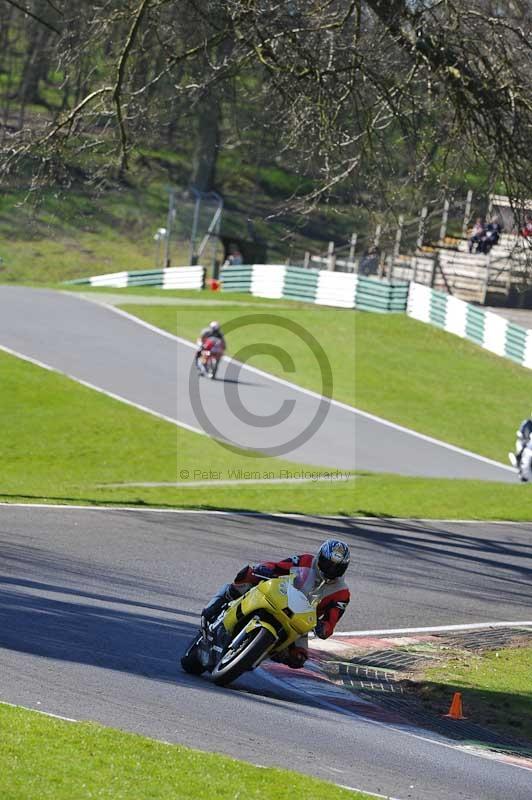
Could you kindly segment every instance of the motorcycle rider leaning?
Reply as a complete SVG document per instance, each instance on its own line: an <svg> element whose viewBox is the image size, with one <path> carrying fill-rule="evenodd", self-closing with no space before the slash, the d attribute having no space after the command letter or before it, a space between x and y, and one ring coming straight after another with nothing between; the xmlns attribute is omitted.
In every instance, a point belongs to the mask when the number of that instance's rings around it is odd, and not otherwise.
<svg viewBox="0 0 532 800"><path fill-rule="evenodd" d="M295 555L277 562L263 562L252 566L248 565L241 569L232 583L224 584L202 612L202 626L205 630L208 624L218 617L231 601L245 594L248 590L262 581L288 574L293 567L307 567L315 573L315 586L322 584L319 590L320 599L317 608L318 622L314 632L320 638L325 639L332 635L336 625L343 614L350 600L350 593L343 576L349 564L350 554L348 546L339 540L327 539L320 547L316 555L308 554ZM302 668L307 658L307 636L299 639L285 651L275 658L293 668Z"/></svg>
<svg viewBox="0 0 532 800"><path fill-rule="evenodd" d="M212 338L220 340L225 350L225 339L219 323L216 321L212 321L208 326L201 331L200 336L197 343L198 347L195 354L194 359L195 366L198 367L198 361L202 351L205 342L208 338Z"/></svg>
<svg viewBox="0 0 532 800"><path fill-rule="evenodd" d="M526 482L529 481L532 475L532 452L529 454L527 446L532 437L532 418L527 418L521 424L517 432L517 436L515 448L515 454L509 453L511 463L521 471L521 480ZM522 460L526 450L527 451L525 459L526 463Z"/></svg>

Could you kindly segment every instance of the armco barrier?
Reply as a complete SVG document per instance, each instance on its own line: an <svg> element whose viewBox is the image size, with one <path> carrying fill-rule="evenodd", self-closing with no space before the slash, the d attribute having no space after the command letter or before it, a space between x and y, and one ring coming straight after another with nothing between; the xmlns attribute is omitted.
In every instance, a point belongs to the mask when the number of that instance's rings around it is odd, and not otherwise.
<svg viewBox="0 0 532 800"><path fill-rule="evenodd" d="M187 266L162 269L130 271L125 271L94 276L64 282L69 285L87 285L99 287L122 288L134 286L151 286L169 289L200 289L204 287L205 269L201 266Z"/></svg>
<svg viewBox="0 0 532 800"><path fill-rule="evenodd" d="M293 300L311 302L315 302L317 294L320 271L313 269L303 269L290 266L287 266L283 291L283 297Z"/></svg>
<svg viewBox="0 0 532 800"><path fill-rule="evenodd" d="M249 292L256 296L270 298L282 298L338 307L385 312L404 312L406 308L408 289L408 283L401 281L391 281L373 278L361 277L355 274L302 268L288 265L270 265L244 265L223 267L221 271L222 291Z"/></svg>
<svg viewBox="0 0 532 800"><path fill-rule="evenodd" d="M358 279L356 275L338 272L321 271L318 278L317 291L315 302L319 304L339 307L354 308L358 283Z"/></svg>
<svg viewBox="0 0 532 800"><path fill-rule="evenodd" d="M406 308L408 293L408 283L400 281L393 282L365 277L359 277L357 283L355 301L355 305L356 309L381 312L404 312Z"/></svg>
<svg viewBox="0 0 532 800"><path fill-rule="evenodd" d="M239 266L222 267L220 274L220 278L223 291L248 293L251 292L251 284L252 280L253 266L249 265L237 265Z"/></svg>
<svg viewBox="0 0 532 800"><path fill-rule="evenodd" d="M421 284L411 283L408 297L407 314L415 319L432 324L458 336L468 339L495 354L509 358L523 366L532 369L532 330L528 330L512 323L500 315L484 310L464 301Z"/></svg>
<svg viewBox="0 0 532 800"><path fill-rule="evenodd" d="M287 267L283 265L267 264L269 265L254 265L251 278L251 293L255 296L275 299L279 299L283 297L283 291Z"/></svg>

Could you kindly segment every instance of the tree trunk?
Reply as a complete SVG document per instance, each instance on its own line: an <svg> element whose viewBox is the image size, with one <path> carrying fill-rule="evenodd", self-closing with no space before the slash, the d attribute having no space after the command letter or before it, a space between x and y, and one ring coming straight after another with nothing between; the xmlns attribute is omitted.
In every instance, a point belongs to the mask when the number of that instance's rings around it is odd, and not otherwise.
<svg viewBox="0 0 532 800"><path fill-rule="evenodd" d="M193 158L191 185L203 192L211 191L214 187L216 174L216 167L220 144L221 102L217 94L212 89L207 89L198 103L197 108L197 127L196 146Z"/></svg>
<svg viewBox="0 0 532 800"><path fill-rule="evenodd" d="M49 33L47 29L39 26L37 22L33 31L29 38L28 54L24 66L21 80L18 91L18 97L21 103L41 103L42 99L39 93L39 87L40 81L46 79L48 71L48 63L49 55L47 47L49 38Z"/></svg>

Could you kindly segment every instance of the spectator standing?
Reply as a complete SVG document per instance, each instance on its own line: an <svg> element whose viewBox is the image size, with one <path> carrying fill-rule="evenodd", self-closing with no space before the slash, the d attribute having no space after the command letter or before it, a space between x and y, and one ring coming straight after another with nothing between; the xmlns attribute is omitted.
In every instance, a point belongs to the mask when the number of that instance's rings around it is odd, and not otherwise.
<svg viewBox="0 0 532 800"><path fill-rule="evenodd" d="M241 265L243 262L243 260L241 252L237 249L235 249L232 253L229 258L231 264L234 265Z"/></svg>
<svg viewBox="0 0 532 800"><path fill-rule="evenodd" d="M380 261L380 252L378 246L371 246L366 252L360 260L358 272L362 275L369 276L367 275L377 274Z"/></svg>
<svg viewBox="0 0 532 800"><path fill-rule="evenodd" d="M532 215L528 213L525 217L525 223L521 231L521 235L526 238L532 237Z"/></svg>
<svg viewBox="0 0 532 800"><path fill-rule="evenodd" d="M480 246L482 241L485 234L485 230L486 226L484 221L482 217L477 217L472 229L471 235L469 239L469 253L472 253L475 245L476 245L476 252L480 252Z"/></svg>
<svg viewBox="0 0 532 800"><path fill-rule="evenodd" d="M485 254L488 254L494 245L498 243L502 230L502 226L498 216L494 216L486 226L484 235L477 248L477 252L481 252Z"/></svg>

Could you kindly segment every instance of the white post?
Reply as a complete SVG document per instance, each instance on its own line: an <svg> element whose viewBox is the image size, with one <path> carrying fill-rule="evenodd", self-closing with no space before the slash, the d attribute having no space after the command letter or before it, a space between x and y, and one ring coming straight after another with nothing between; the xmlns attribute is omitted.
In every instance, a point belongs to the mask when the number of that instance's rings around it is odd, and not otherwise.
<svg viewBox="0 0 532 800"><path fill-rule="evenodd" d="M197 194L195 203L191 236L190 263L192 265L196 265L198 257L196 253L196 241L199 217L200 210L201 196ZM168 262L166 266L170 266Z"/></svg>
<svg viewBox="0 0 532 800"><path fill-rule="evenodd" d="M448 220L448 216L450 203L448 197L444 201L443 211L442 214L442 218L439 235L439 244L442 245L445 239Z"/></svg>
<svg viewBox="0 0 532 800"><path fill-rule="evenodd" d="M464 218L462 229L462 238L465 239L467 238L467 232L469 223L471 216L471 210L473 193L472 190L468 190L467 194L465 207Z"/></svg>
<svg viewBox="0 0 532 800"><path fill-rule="evenodd" d="M164 265L165 269L170 267L170 244L172 228L176 213L175 204L175 191L171 189L169 192L169 201L165 242Z"/></svg>
<svg viewBox="0 0 532 800"><path fill-rule="evenodd" d="M393 259L397 258L399 254L404 222L404 216L399 214L398 221L398 225L396 233L394 246L393 251Z"/></svg>
<svg viewBox="0 0 532 800"><path fill-rule="evenodd" d="M357 233L353 232L350 242L350 247L349 251L348 262L354 268L354 259L357 240Z"/></svg>
<svg viewBox="0 0 532 800"><path fill-rule="evenodd" d="M426 223L426 219L428 215L428 207L424 206L421 212L419 225L418 232L418 237L416 243L416 250L418 251L422 249L424 236Z"/></svg>
<svg viewBox="0 0 532 800"><path fill-rule="evenodd" d="M330 241L328 246L327 267L328 271L335 271L336 261L335 250L335 246L334 241Z"/></svg>
<svg viewBox="0 0 532 800"><path fill-rule="evenodd" d="M380 240L382 230L382 226L381 224L377 224L374 237L373 246L376 248L378 248Z"/></svg>
<svg viewBox="0 0 532 800"><path fill-rule="evenodd" d="M494 196L495 195L491 194L489 196L489 200L486 219L488 222L491 218L493 209L494 200Z"/></svg>
<svg viewBox="0 0 532 800"><path fill-rule="evenodd" d="M480 302L485 306L486 302L489 287L490 275L491 257L491 253L488 253L486 261L486 267L484 283L481 293Z"/></svg>

